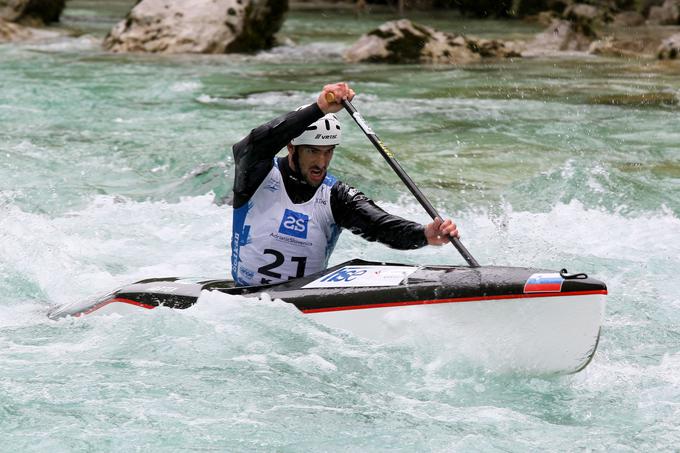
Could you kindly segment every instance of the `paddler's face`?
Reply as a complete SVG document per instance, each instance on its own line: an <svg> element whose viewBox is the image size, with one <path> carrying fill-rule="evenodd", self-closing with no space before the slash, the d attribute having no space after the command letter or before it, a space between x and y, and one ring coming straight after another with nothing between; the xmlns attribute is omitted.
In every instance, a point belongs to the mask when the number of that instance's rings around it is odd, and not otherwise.
<svg viewBox="0 0 680 453"><path fill-rule="evenodd" d="M333 156L335 146L298 145L297 150L299 156L300 172L308 184L314 187L318 187L323 181L325 177L331 160ZM289 163L291 168L295 169L295 164L292 158L292 149L289 148Z"/></svg>

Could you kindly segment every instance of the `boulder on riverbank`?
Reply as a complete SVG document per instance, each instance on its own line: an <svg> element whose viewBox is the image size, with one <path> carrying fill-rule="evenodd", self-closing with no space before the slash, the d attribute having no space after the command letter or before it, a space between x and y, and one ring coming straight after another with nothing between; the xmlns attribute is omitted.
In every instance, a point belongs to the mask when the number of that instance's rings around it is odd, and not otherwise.
<svg viewBox="0 0 680 453"><path fill-rule="evenodd" d="M680 58L680 33L677 33L664 40L657 50L657 58L662 59L676 59Z"/></svg>
<svg viewBox="0 0 680 453"><path fill-rule="evenodd" d="M12 23L0 19L0 43L5 42L11 42L15 41L26 40L30 38L31 34L28 28Z"/></svg>
<svg viewBox="0 0 680 453"><path fill-rule="evenodd" d="M567 20L555 19L545 31L537 35L534 40L528 43L522 54L524 56L534 56L550 54L567 51L587 51L592 42L596 39L596 35L592 29L588 26Z"/></svg>
<svg viewBox="0 0 680 453"><path fill-rule="evenodd" d="M646 52L648 45L643 40L637 39L617 39L611 35L604 38L593 42L592 42L587 52L594 55L609 57L619 57L636 58L644 56L645 54L650 55Z"/></svg>
<svg viewBox="0 0 680 453"><path fill-rule="evenodd" d="M287 0L142 0L128 13L127 18L115 26L104 40L104 47L115 52L209 53L251 52L257 50L271 48L275 42L274 35L281 27L288 4Z"/></svg>
<svg viewBox="0 0 680 453"><path fill-rule="evenodd" d="M8 22L0 19L0 43L11 42L38 42L57 38L64 35L64 33L60 31L50 30L25 26L20 24Z"/></svg>
<svg viewBox="0 0 680 453"><path fill-rule="evenodd" d="M519 57L520 53L503 42L492 40L479 40L461 35L438 31L426 26L415 24L405 18L401 20L388 22L364 35L346 51L344 57L348 62L401 63L454 64L477 62L483 58L494 57L500 58Z"/></svg>
<svg viewBox="0 0 680 453"><path fill-rule="evenodd" d="M675 25L680 23L680 0L665 0L661 6L652 6L649 11L648 23L654 25Z"/></svg>
<svg viewBox="0 0 680 453"><path fill-rule="evenodd" d="M0 19L4 19L5 21L19 23L25 25L36 26L40 26L59 21L60 16L65 6L65 0L0 0Z"/></svg>
<svg viewBox="0 0 680 453"><path fill-rule="evenodd" d="M624 11L614 15L612 24L616 27L635 27L643 25L645 22L645 17L637 11Z"/></svg>
<svg viewBox="0 0 680 453"><path fill-rule="evenodd" d="M577 3L571 3L564 10L559 17L553 19L548 27L527 44L522 56L532 56L549 55L561 52L570 51L584 52L588 50L592 42L599 38L595 29L601 27L604 23L613 20L607 9L597 7L589 4Z"/></svg>
<svg viewBox="0 0 680 453"><path fill-rule="evenodd" d="M591 4L577 3L572 3L564 11L562 15L563 18L572 22L580 24L591 28L598 24L611 21L611 18L607 10L599 8Z"/></svg>

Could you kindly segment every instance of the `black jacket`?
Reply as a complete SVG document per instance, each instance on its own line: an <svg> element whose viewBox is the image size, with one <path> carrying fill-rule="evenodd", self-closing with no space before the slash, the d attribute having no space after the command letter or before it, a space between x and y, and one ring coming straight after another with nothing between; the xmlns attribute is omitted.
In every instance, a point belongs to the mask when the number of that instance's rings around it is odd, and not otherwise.
<svg viewBox="0 0 680 453"><path fill-rule="evenodd" d="M235 209L245 204L253 195L273 166L273 157L293 139L302 133L306 127L324 115L321 109L316 103L297 111L290 112L252 130L250 134L233 146L235 165L234 196L233 205ZM338 180L331 188L331 209L336 224L370 241L377 241L396 249L415 249L427 245L422 225L385 212L361 192ZM308 201L316 193L316 188L297 178L289 166L287 157L280 157L278 162L284 181L284 185L288 195L294 203L302 203Z"/></svg>

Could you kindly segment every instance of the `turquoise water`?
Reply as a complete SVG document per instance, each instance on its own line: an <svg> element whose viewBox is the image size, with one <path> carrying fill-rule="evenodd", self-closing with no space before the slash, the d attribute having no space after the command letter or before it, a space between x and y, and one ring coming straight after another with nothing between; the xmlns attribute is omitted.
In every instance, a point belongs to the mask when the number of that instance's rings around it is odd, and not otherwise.
<svg viewBox="0 0 680 453"><path fill-rule="evenodd" d="M339 54L359 33L387 17L374 15L355 23L347 13L294 12L281 33L298 44L251 56L122 56L103 53L97 43L116 16L93 11L86 2L72 2L65 21L78 24L86 34L42 44L0 45L0 375L1 451L635 451L675 451L680 443L680 285L674 275L680 266L680 135L677 104L603 105L597 97L680 92L680 65L580 57L507 61L460 67L344 65ZM417 341L393 345L375 344L313 323L279 300L257 304L225 295L205 295L197 306L183 312L160 309L137 316L114 316L48 321L45 313L54 305L91 296L142 278L173 275L223 277L228 274L230 207L217 202L230 192L233 167L229 146L256 125L314 98L324 83L348 79L359 93L355 104L438 209L459 221L463 242L481 263L586 271L609 283L610 294L598 353L585 372L559 377L504 372ZM426 216L347 117L347 141L333 161L334 173L364 190L389 210L423 222ZM355 257L414 263L463 263L452 247L397 252L343 233L332 263ZM529 26L422 17L432 25L490 36L524 36L535 31Z"/></svg>

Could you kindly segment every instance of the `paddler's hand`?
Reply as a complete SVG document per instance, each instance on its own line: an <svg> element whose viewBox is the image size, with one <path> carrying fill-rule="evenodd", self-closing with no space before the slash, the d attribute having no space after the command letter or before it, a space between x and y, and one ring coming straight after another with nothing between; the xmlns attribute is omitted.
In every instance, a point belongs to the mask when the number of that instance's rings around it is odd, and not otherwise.
<svg viewBox="0 0 680 453"><path fill-rule="evenodd" d="M341 82L340 83L330 84L323 87L323 89L318 98L317 103L319 107L325 114L338 112L343 108L340 102L341 100L346 99L351 101L356 93L351 89L347 83ZM333 99L333 101L329 103L329 99ZM332 97L328 95L332 92Z"/></svg>
<svg viewBox="0 0 680 453"><path fill-rule="evenodd" d="M456 225L452 220L448 219L445 221L437 217L433 222L425 226L425 234L428 244L440 246L449 242L451 237L459 237L459 233Z"/></svg>

